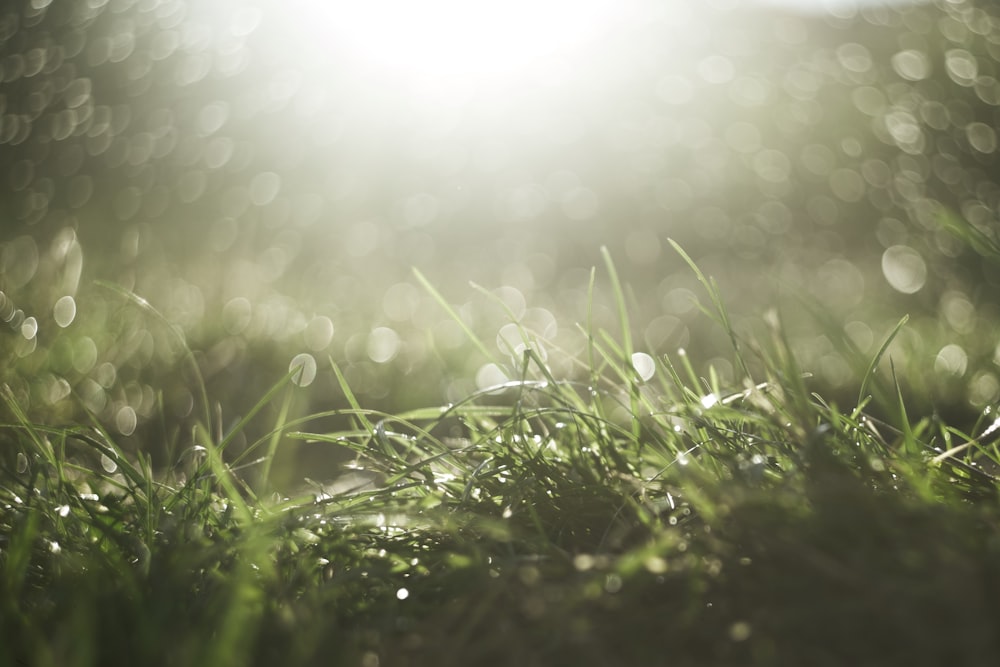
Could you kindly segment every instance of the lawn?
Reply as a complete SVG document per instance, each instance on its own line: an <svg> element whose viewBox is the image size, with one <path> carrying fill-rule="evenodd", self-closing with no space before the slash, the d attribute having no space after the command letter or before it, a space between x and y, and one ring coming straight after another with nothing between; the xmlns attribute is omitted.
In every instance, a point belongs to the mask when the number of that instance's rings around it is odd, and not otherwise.
<svg viewBox="0 0 1000 667"><path fill-rule="evenodd" d="M364 17L297 2L49 2L30 0L0 10L0 666L148 665L995 665L1000 657L1000 393L997 108L997 12L989 3L956 1L802 11L719 1L693 11L642 0L594 34L581 11L552 44L510 69L466 36L466 60L395 57L387 43L422 49L404 30L374 51L355 51Z"/></svg>
<svg viewBox="0 0 1000 667"><path fill-rule="evenodd" d="M651 368L634 355L625 319L618 337L600 331L588 336L589 382L560 381L528 346L521 376L454 404L393 415L361 408L337 365L331 365L351 408L284 420L305 370L297 365L225 436L216 440L210 412L196 427L195 442L170 470L155 471L147 455L129 456L98 423L56 428L30 421L8 389L3 398L14 421L4 426L3 555L4 650L10 664L66 665L115 664L678 664L992 664L996 656L1000 581L995 447L987 444L998 422L980 424L978 438L931 418L911 419L892 383L878 376L874 358L857 404L843 410L810 393L776 322L773 339L753 345L762 374L741 389L722 389L697 377L686 358L665 356ZM271 492L267 471L282 437L344 448L355 455L337 489L320 486L292 498ZM284 405L269 431L228 464L226 448L274 400ZM882 384L896 425L872 418L867 411L875 384ZM708 292L708 306L724 328L728 319L717 291L692 263ZM344 425L339 431L313 430L331 417Z"/></svg>

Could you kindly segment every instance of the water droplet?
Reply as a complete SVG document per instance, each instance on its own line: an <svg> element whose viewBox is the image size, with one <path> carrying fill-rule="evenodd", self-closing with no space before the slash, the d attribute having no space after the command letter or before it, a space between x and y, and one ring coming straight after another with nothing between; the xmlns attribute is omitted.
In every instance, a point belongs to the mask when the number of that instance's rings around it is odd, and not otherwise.
<svg viewBox="0 0 1000 667"><path fill-rule="evenodd" d="M373 330L369 336L367 344L367 352L370 359L377 363L385 363L390 361L398 354L401 344L401 340L399 336L393 329L386 327L378 327Z"/></svg>
<svg viewBox="0 0 1000 667"><path fill-rule="evenodd" d="M21 335L27 340L31 340L35 338L38 332L38 324L36 318L32 317L27 317L21 325Z"/></svg>
<svg viewBox="0 0 1000 667"><path fill-rule="evenodd" d="M308 324L303 334L306 345L312 350L317 351L324 349L330 344L335 330L333 323L328 317L322 316L316 316Z"/></svg>
<svg viewBox="0 0 1000 667"><path fill-rule="evenodd" d="M57 325L63 328L67 327L74 321L77 310L75 301L72 296L66 295L57 300L53 309L53 316Z"/></svg>
<svg viewBox="0 0 1000 667"><path fill-rule="evenodd" d="M524 340L519 325L515 323L508 323L501 327L497 335L496 340L497 347L504 353L516 356L516 350L524 350Z"/></svg>
<svg viewBox="0 0 1000 667"><path fill-rule="evenodd" d="M314 381L317 373L317 365L313 356L307 353L302 353L295 356L292 360L289 366L289 372L297 368L298 372L292 377L292 382L301 387L307 387Z"/></svg>
<svg viewBox="0 0 1000 667"><path fill-rule="evenodd" d="M974 122L966 126L966 134L970 144L977 151L984 154L990 154L996 151L997 147L997 136L995 130L990 126L981 122Z"/></svg>
<svg viewBox="0 0 1000 667"><path fill-rule="evenodd" d="M913 49L909 49L896 53L891 59L891 63L894 70L902 77L911 81L915 81L923 79L927 77L930 71L930 63L927 57L923 52Z"/></svg>
<svg viewBox="0 0 1000 667"><path fill-rule="evenodd" d="M27 456L22 452L18 452L17 456L16 469L17 473L21 474L25 473L28 469L28 464L29 464Z"/></svg>
<svg viewBox="0 0 1000 667"><path fill-rule="evenodd" d="M960 377L964 375L967 369L968 359L968 355L962 347L956 344L950 344L943 347L937 354L934 364L935 371L941 373Z"/></svg>
<svg viewBox="0 0 1000 667"><path fill-rule="evenodd" d="M398 600L406 600L409 596L409 591L405 588L401 588L396 591L396 596Z"/></svg>
<svg viewBox="0 0 1000 667"><path fill-rule="evenodd" d="M651 355L641 352L633 354L631 360L634 370L644 382L650 380L655 373L656 367L655 361Z"/></svg>
<svg viewBox="0 0 1000 667"><path fill-rule="evenodd" d="M113 459L106 455L107 454L101 453L101 465L104 470L109 474L115 473L118 468L117 463Z"/></svg>
<svg viewBox="0 0 1000 667"><path fill-rule="evenodd" d="M48 389L47 401L51 404L55 404L69 396L72 390L71 386L65 378L59 377L51 377Z"/></svg>
<svg viewBox="0 0 1000 667"><path fill-rule="evenodd" d="M494 363L487 363L480 367L475 376L476 386L480 389L484 389L504 384L510 380L502 369Z"/></svg>
<svg viewBox="0 0 1000 667"><path fill-rule="evenodd" d="M909 246L897 245L889 247L882 255L882 268L885 278L894 289L905 294L912 294L917 292L924 286L927 276L927 267L921 255Z"/></svg>
<svg viewBox="0 0 1000 667"><path fill-rule="evenodd" d="M137 425L137 416L135 411L132 407L125 405L120 408L116 414L115 418L116 426L120 433L127 436L134 432ZM103 457L102 462L103 465Z"/></svg>
<svg viewBox="0 0 1000 667"><path fill-rule="evenodd" d="M945 57L945 62L946 70L950 78L956 83L960 85L967 86L972 84L976 78L978 71L978 63L976 57L969 52L963 49L953 49L946 52Z"/></svg>

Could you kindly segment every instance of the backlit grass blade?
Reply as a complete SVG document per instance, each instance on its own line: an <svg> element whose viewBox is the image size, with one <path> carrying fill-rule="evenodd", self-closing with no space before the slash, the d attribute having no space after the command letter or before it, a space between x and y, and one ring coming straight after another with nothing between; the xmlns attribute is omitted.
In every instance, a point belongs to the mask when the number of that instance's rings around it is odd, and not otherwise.
<svg viewBox="0 0 1000 667"><path fill-rule="evenodd" d="M486 346L482 341L432 284L415 266L412 270L417 279L424 288L455 322L462 330L470 341L483 355L488 360L499 365L499 363L495 356Z"/></svg>
<svg viewBox="0 0 1000 667"><path fill-rule="evenodd" d="M144 298L117 284L102 280L97 280L96 284L121 296L147 314L151 316L162 324L167 332L177 341L183 351L183 355L194 377L204 423L209 432L213 432L212 412L204 379L198 362L184 337L180 334L173 324Z"/></svg>
<svg viewBox="0 0 1000 667"><path fill-rule="evenodd" d="M869 385L875 381L875 372L884 354L891 343L908 321L909 316L905 315L899 321L883 341L875 355L872 358L863 376L858 395L858 402L859 404L866 398Z"/></svg>
<svg viewBox="0 0 1000 667"><path fill-rule="evenodd" d="M637 375L632 367L634 350L625 296L616 268L607 247L602 246L601 252L610 281L618 313L622 350L622 358L616 364L626 377L631 409L633 434L637 439L641 433L641 426L638 419L639 409L639 385Z"/></svg>

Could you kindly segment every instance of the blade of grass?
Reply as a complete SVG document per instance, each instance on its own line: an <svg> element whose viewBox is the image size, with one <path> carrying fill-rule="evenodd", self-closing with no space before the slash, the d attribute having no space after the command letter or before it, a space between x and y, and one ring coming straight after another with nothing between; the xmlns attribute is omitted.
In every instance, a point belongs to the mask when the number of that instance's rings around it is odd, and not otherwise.
<svg viewBox="0 0 1000 667"><path fill-rule="evenodd" d="M630 401L632 429L633 436L638 440L641 436L642 427L639 418L639 381L632 362L634 352L633 343L624 292L615 266L609 251L606 246L602 246L601 253L610 279L617 308L622 340L622 358L620 362L621 369L627 380Z"/></svg>
<svg viewBox="0 0 1000 667"><path fill-rule="evenodd" d="M730 321L727 308L725 306L717 285L712 278L705 275L694 261L674 239L668 239L669 243L691 269L698 280L706 290L714 308L714 313L707 313L719 322L729 337L736 355L737 361L745 377L752 382L753 378L743 356L740 342Z"/></svg>
<svg viewBox="0 0 1000 667"><path fill-rule="evenodd" d="M424 275L419 270L414 267L412 270L415 276L424 288L445 311L459 326L477 349L490 361L499 365L499 363L495 356L465 322Z"/></svg>
<svg viewBox="0 0 1000 667"><path fill-rule="evenodd" d="M184 356L195 378L204 422L209 433L213 432L212 423L212 413L205 383L198 362L186 341L173 324L144 298L125 288L114 283L102 280L97 280L96 284L121 296L144 312L152 316L167 328L166 329L180 345Z"/></svg>
<svg viewBox="0 0 1000 667"><path fill-rule="evenodd" d="M261 472L261 482L266 489L270 482L270 473L273 461L285 427L292 402L294 389L289 385L285 392L276 422L271 434L265 456L263 458Z"/></svg>
<svg viewBox="0 0 1000 667"><path fill-rule="evenodd" d="M941 227L958 239L964 242L982 257L994 262L1000 262L1000 244L956 212L943 210L936 217Z"/></svg>
<svg viewBox="0 0 1000 667"><path fill-rule="evenodd" d="M884 339L878 350L871 360L863 376L858 396L858 405L866 398L869 384L874 380L874 376L876 369L888 347L908 321L909 315L904 315L895 326L888 336Z"/></svg>
<svg viewBox="0 0 1000 667"><path fill-rule="evenodd" d="M328 360L335 375L342 392L353 410L356 421L367 431L369 438L375 439L376 435L375 425L368 419L367 414L361 407L355 395L349 385L343 373L330 355Z"/></svg>

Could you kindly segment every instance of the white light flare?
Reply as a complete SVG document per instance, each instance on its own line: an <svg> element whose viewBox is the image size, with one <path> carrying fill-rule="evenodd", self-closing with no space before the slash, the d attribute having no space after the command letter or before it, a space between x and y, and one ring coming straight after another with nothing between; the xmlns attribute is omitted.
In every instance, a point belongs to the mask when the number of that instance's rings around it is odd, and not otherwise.
<svg viewBox="0 0 1000 667"><path fill-rule="evenodd" d="M527 74L544 77L547 70L559 69L612 27L615 18L622 16L621 4L606 0L520 0L490 1L450 0L368 0L364 2L301 0L311 10L300 15L313 22L316 38L326 42L342 57L347 57L374 74L400 80L421 93L437 94L450 98L471 95L483 90L497 90L517 82Z"/></svg>

